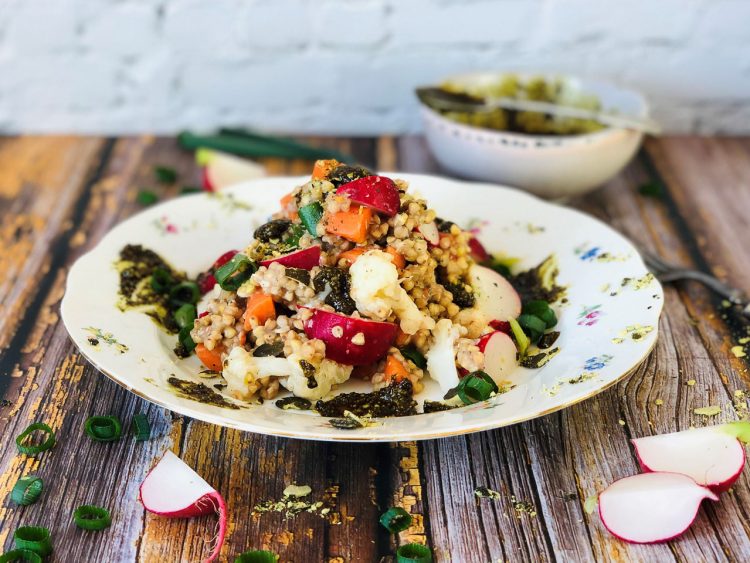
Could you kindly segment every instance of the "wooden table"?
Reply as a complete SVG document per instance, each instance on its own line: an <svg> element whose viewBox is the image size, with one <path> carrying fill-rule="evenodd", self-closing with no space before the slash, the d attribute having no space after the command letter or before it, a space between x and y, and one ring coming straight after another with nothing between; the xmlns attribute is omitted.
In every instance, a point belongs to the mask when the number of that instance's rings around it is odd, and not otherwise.
<svg viewBox="0 0 750 563"><path fill-rule="evenodd" d="M413 526L396 540L429 543L439 561L539 560L588 561L750 560L750 490L747 471L720 503L706 503L693 527L680 539L663 545L639 546L619 542L602 527L598 516L584 511L584 500L616 479L638 471L628 439L747 415L747 403L734 393L748 388L748 362L729 351L747 331L747 324L701 286L689 284L668 288L656 351L631 377L593 399L543 418L494 431L434 441L368 445L305 442L243 433L180 417L148 403L118 387L87 363L70 342L57 313L69 267L116 223L141 209L135 198L140 187L153 186L152 166L159 163L175 167L186 184L199 184L199 174L190 155L179 150L172 139L150 138L21 137L0 139L0 419L0 544L10 550L14 530L20 525L42 525L51 529L56 550L50 561L80 562L141 561L155 562L198 561L207 554L213 519L169 520L146 514L138 501L138 487L154 460L171 448L226 497L231 517L222 562L247 549L271 549L285 561L372 561L393 556L397 544L378 524L378 516L391 505L404 506L414 517ZM709 270L737 286L750 291L750 139L680 137L649 142L628 169L596 193L572 202L669 260ZM382 169L421 172L436 169L420 138L309 139L317 143L339 147ZM127 421L138 411L148 414L156 437L148 442L93 443L82 430L83 421L92 414L114 414ZM251 516L252 507L265 499L277 499L289 483L310 484L314 496L328 495L335 504L329 520L305 513L286 521L277 512ZM60 443L38 459L17 455L12 439L34 420L44 420L56 430ZM113 515L112 528L100 533L83 533L70 520L74 507L87 503L108 507ZM22 509L11 502L8 494L19 476L36 472L45 479L45 491L37 504ZM271 174L308 173L310 162L266 161ZM665 187L663 199L642 196L636 188L649 180ZM473 490L485 485L502 493L498 500L475 500ZM711 419L693 414L693 408L720 404L723 413ZM514 510L513 498L534 504L536 515ZM176 188L158 189L164 198L176 194Z"/></svg>

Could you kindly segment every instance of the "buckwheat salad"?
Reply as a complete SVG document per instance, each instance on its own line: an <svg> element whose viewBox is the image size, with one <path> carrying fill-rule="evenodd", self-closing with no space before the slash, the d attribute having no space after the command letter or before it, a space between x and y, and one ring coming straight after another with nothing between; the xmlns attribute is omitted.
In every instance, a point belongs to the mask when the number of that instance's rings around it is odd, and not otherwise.
<svg viewBox="0 0 750 563"><path fill-rule="evenodd" d="M179 332L177 354L184 357L194 352L209 372L223 378L221 392L240 401L273 399L286 390L292 395L276 401L280 408L313 409L325 416L397 416L442 410L487 399L511 387L509 375L519 364L537 368L554 355L556 315L551 305L562 298L562 289L556 286L554 257L527 272L511 273L512 261L491 256L472 233L441 217L402 180L381 176L362 168L324 159L315 163L311 179L281 198L279 211L256 230L247 248L227 252L193 282L183 280L164 264L150 275L162 279L162 293L171 296L174 285L194 283L199 293L191 298L164 301L173 332ZM418 404L414 397L423 389L427 377L437 382L445 399ZM352 378L371 382L372 393L335 393L338 387Z"/></svg>

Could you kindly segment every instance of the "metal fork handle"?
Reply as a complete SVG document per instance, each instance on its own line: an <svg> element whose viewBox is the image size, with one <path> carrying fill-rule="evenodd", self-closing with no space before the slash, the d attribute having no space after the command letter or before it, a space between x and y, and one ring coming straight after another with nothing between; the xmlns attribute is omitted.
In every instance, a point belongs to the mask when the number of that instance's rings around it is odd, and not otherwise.
<svg viewBox="0 0 750 563"><path fill-rule="evenodd" d="M678 269L656 275L658 279L663 282L671 282L686 279L691 279L702 283L710 288L736 305L745 305L747 301L742 291L728 286L713 276L696 270Z"/></svg>

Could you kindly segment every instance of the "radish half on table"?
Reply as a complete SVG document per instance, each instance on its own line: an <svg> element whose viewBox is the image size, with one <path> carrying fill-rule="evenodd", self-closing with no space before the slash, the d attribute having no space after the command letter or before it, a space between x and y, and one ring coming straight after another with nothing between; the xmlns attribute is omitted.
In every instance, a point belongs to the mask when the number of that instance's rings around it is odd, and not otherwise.
<svg viewBox="0 0 750 563"><path fill-rule="evenodd" d="M655 543L669 540L683 533L692 524L701 503L706 497L717 502L718 498L710 489L699 485L688 476L676 473L655 472L641 474L621 479L612 484L599 495L599 513L605 527L618 538L633 543Z"/></svg>
<svg viewBox="0 0 750 563"><path fill-rule="evenodd" d="M216 513L219 518L218 531L214 548L206 561L213 561L218 557L226 535L227 511L223 497L202 478L171 451L167 451L162 458L146 477L140 488L140 500L146 510L160 516L176 518L186 518Z"/></svg>
<svg viewBox="0 0 750 563"><path fill-rule="evenodd" d="M645 472L659 471L680 473L691 477L697 484L706 486L716 493L727 491L740 475L745 463L745 450L740 438L744 438L744 434L750 433L750 422L737 422L636 439L632 440L640 465Z"/></svg>

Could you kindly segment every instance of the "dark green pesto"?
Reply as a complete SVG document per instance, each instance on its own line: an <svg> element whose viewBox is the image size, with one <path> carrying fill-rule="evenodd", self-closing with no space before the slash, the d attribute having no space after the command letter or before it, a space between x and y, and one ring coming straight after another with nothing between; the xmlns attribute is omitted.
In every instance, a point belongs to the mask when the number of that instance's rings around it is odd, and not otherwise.
<svg viewBox="0 0 750 563"><path fill-rule="evenodd" d="M553 284L548 288L543 287L540 270L547 261L546 260L534 268L511 276L507 279L519 294L523 303L535 300L543 300L550 304L555 302L563 297L566 289L556 284L556 273L552 276Z"/></svg>
<svg viewBox="0 0 750 563"><path fill-rule="evenodd" d="M228 401L220 394L214 391L204 384L180 379L173 376L167 380L169 384L175 388L180 395L193 400L207 404L236 410L240 408L238 405Z"/></svg>
<svg viewBox="0 0 750 563"><path fill-rule="evenodd" d="M299 282L305 285L309 285L311 280L309 271L299 268L285 267L285 275L290 278L294 279Z"/></svg>
<svg viewBox="0 0 750 563"><path fill-rule="evenodd" d="M281 238L291 225L291 221L284 219L275 219L264 224L257 228L254 233L254 238L255 238L262 242L270 242L273 240L279 240Z"/></svg>
<svg viewBox="0 0 750 563"><path fill-rule="evenodd" d="M423 411L425 414L450 410L457 408L458 405L449 405L439 401L433 401L425 400L423 404Z"/></svg>
<svg viewBox="0 0 750 563"><path fill-rule="evenodd" d="M327 284L331 290L323 301L332 307L338 312L347 315L351 315L356 309L356 305L350 295L351 279L348 271L340 268L327 266L321 268L313 280L313 287L317 293L325 291Z"/></svg>
<svg viewBox="0 0 750 563"><path fill-rule="evenodd" d="M373 175L371 171L363 167L359 166L340 165L330 172L326 179L332 183L336 187L340 186L358 179Z"/></svg>
<svg viewBox="0 0 750 563"><path fill-rule="evenodd" d="M312 403L307 399L299 397L293 396L289 396L275 401L275 406L283 410L310 410L312 407Z"/></svg>
<svg viewBox="0 0 750 563"><path fill-rule="evenodd" d="M317 387L319 382L315 379L316 371L315 366L309 362L305 360L300 360L299 363L304 375L307 379L307 388L313 389Z"/></svg>
<svg viewBox="0 0 750 563"><path fill-rule="evenodd" d="M397 417L417 414L416 409L416 403L412 397L413 391L412 384L407 378L400 382L369 393L360 393L354 392L341 394L327 401L318 400L315 409L323 416L330 417L343 417L346 410L357 416L388 417Z"/></svg>

